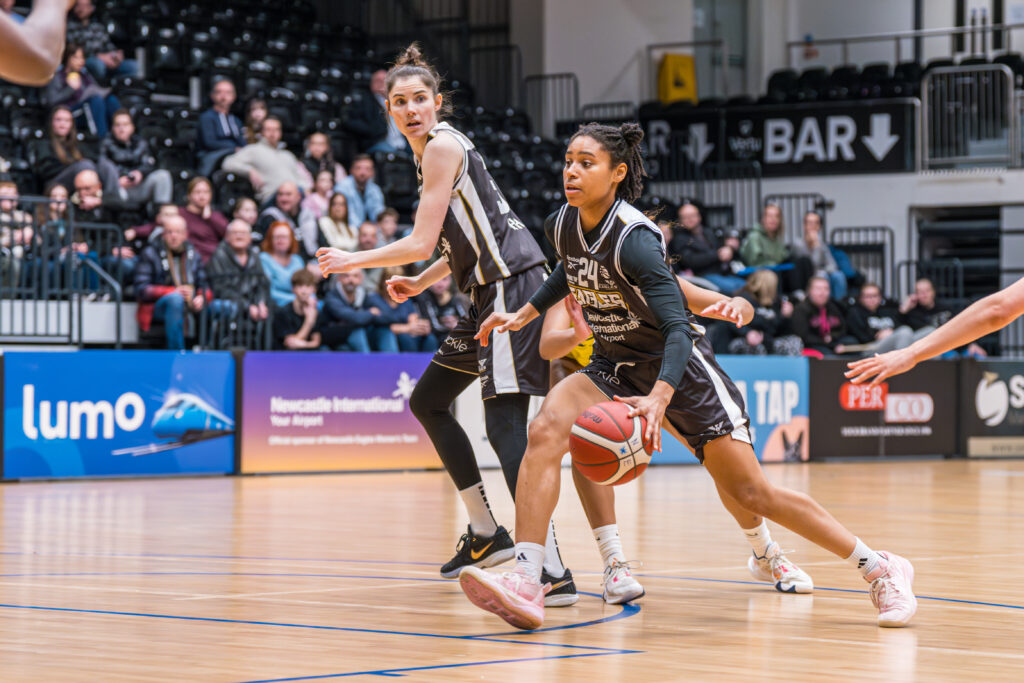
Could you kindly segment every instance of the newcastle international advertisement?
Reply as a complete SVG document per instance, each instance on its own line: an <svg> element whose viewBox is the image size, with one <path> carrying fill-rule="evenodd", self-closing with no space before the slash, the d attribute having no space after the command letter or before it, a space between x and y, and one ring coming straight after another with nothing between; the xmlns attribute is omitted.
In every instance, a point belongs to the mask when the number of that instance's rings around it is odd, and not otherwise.
<svg viewBox="0 0 1024 683"><path fill-rule="evenodd" d="M235 400L235 362L228 352L190 354L167 351L84 351L76 352L9 352L4 354L3 478L47 478L232 473L234 468Z"/></svg>
<svg viewBox="0 0 1024 683"><path fill-rule="evenodd" d="M430 354L331 354L275 351L246 353L243 365L244 396L243 409L242 473L301 472L436 468L441 466L431 442L409 409L408 401L417 380L432 358Z"/></svg>

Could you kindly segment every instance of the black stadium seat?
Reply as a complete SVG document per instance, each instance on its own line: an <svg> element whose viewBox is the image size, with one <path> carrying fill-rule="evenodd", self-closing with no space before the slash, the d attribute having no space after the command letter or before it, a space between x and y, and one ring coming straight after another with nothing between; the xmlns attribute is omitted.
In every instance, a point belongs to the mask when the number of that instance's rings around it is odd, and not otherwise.
<svg viewBox="0 0 1024 683"><path fill-rule="evenodd" d="M860 76L859 69L853 65L842 65L834 68L829 77L829 84L826 92L827 99L834 101L840 101L850 99L859 94L859 86Z"/></svg>
<svg viewBox="0 0 1024 683"><path fill-rule="evenodd" d="M872 63L865 66L861 73L859 88L859 97L864 98L874 98L881 97L884 93L885 86L889 83L892 77L890 66L888 63Z"/></svg>
<svg viewBox="0 0 1024 683"><path fill-rule="evenodd" d="M780 102L795 101L798 87L798 75L796 71L792 69L782 69L774 72L770 75L767 86L767 97L774 101Z"/></svg>
<svg viewBox="0 0 1024 683"><path fill-rule="evenodd" d="M828 69L824 67L810 67L802 72L798 78L797 85L796 100L812 102L824 99L827 93L829 73Z"/></svg>

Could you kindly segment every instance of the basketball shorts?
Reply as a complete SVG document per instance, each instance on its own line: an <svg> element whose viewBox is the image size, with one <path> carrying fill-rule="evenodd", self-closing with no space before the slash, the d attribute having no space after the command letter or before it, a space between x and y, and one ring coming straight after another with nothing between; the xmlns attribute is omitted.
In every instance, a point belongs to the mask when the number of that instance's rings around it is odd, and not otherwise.
<svg viewBox="0 0 1024 683"><path fill-rule="evenodd" d="M473 288L471 292L471 306L440 346L432 360L439 365L480 377L482 398L487 399L499 394L517 393L544 396L548 391L549 363L538 354L543 318L535 320L520 330L501 334L491 333L488 345L484 347L474 338L480 324L493 312L514 312L527 303L546 278L546 270L542 264L507 278Z"/></svg>
<svg viewBox="0 0 1024 683"><path fill-rule="evenodd" d="M704 336L696 340L682 380L666 410L665 418L686 440L698 459L703 462L703 448L706 443L725 435L747 443L752 443L749 433L749 422L742 396L737 388L715 360L710 344ZM631 363L616 363L595 354L587 366L578 371L586 376L610 399L614 396L626 397L648 395L653 388L661 369L660 360Z"/></svg>

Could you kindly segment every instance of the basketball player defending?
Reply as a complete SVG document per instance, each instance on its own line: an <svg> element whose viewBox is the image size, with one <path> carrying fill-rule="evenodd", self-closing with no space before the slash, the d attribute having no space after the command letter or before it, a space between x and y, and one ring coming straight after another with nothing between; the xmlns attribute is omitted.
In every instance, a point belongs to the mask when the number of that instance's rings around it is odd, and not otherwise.
<svg viewBox="0 0 1024 683"><path fill-rule="evenodd" d="M399 302L416 295L449 273L470 297L473 305L444 342L417 383L409 406L425 429L464 502L471 523L460 540L455 557L440 568L442 577L455 578L464 566L494 566L513 558L513 543L508 531L493 518L470 440L451 412L451 404L478 376L481 382L487 438L498 455L508 488L514 499L520 466L527 442L527 421L530 396L548 393L548 367L537 351L540 328L498 335L484 348L474 338L478 322L494 311L514 310L524 304L546 277L545 257L533 237L509 207L470 139L439 119L443 104L438 73L422 59L415 43L407 48L387 74L387 111L412 148L422 185L415 225L410 235L378 249L355 252L324 248L316 252L323 275L359 268L402 265L428 259L439 243L442 257L417 277L393 277L387 282L390 295ZM562 564L551 524L547 527L543 578L554 586L544 604L563 607L579 600L571 574Z"/></svg>
<svg viewBox="0 0 1024 683"><path fill-rule="evenodd" d="M477 336L484 342L491 333L520 330L570 293L580 302L595 336L595 355L587 367L560 382L547 396L540 413L531 424L516 502L516 569L496 575L470 566L459 575L463 590L474 604L498 615L517 628L534 629L543 625L545 587L541 574L545 531L559 494L560 466L574 421L586 407L613 397L630 405L630 416L643 416L655 450L659 450L663 420L685 438L723 493L748 512L773 520L847 560L869 583L880 626L905 627L917 609L912 589L913 566L899 555L870 549L809 496L773 485L765 478L751 446L747 418L739 392L715 360L709 342L687 312L679 286L665 262L665 244L659 228L629 203L641 196L644 171L640 148L643 132L635 123L616 128L589 123L572 136L562 176L567 200L548 234L562 261L528 303L514 312L493 312L481 325Z"/></svg>
<svg viewBox="0 0 1024 683"><path fill-rule="evenodd" d="M877 385L887 378L910 370L918 363L964 345L1007 326L1024 313L1024 277L1015 283L1000 291L979 300L932 332L905 348L848 363L849 370L845 374L855 385L871 380L871 385Z"/></svg>

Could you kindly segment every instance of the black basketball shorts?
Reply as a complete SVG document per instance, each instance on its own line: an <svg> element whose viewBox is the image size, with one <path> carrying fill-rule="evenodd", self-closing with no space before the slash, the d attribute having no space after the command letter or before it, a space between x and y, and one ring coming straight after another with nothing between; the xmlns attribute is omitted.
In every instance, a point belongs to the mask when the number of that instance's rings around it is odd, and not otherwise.
<svg viewBox="0 0 1024 683"><path fill-rule="evenodd" d="M546 270L542 264L508 278L472 288L470 309L442 343L432 360L439 365L477 376L481 382L482 398L487 399L499 394L517 393L542 396L548 391L549 363L538 354L543 318L536 319L519 331L500 334L492 333L487 346L483 346L474 338L480 324L493 312L514 312L527 303L546 278Z"/></svg>
<svg viewBox="0 0 1024 683"><path fill-rule="evenodd" d="M718 364L706 338L701 337L696 340L682 380L666 410L665 418L686 440L702 463L704 444L725 435L747 443L752 443L748 428L749 422L741 393ZM626 397L648 395L653 388L661 369L660 360L631 363L616 363L595 354L587 366L578 371L586 376L610 399L614 396Z"/></svg>

